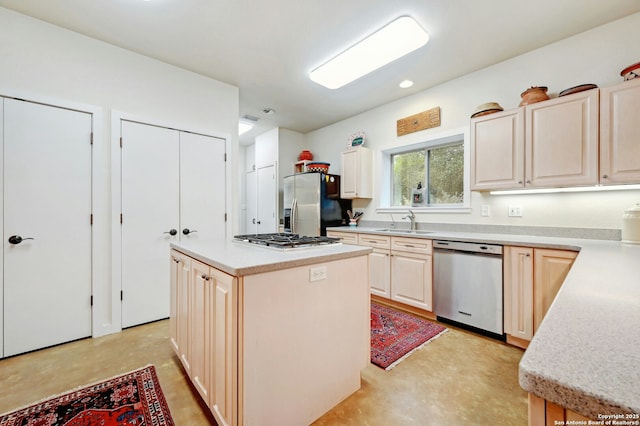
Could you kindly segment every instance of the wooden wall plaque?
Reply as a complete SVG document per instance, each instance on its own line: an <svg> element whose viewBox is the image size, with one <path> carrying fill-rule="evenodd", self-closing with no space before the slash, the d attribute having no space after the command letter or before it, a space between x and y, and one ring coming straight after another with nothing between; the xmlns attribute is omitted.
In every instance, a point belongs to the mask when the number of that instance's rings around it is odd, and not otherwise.
<svg viewBox="0 0 640 426"><path fill-rule="evenodd" d="M400 136L412 133L418 131L441 126L440 107L436 107L420 113L398 120L397 121L397 136Z"/></svg>

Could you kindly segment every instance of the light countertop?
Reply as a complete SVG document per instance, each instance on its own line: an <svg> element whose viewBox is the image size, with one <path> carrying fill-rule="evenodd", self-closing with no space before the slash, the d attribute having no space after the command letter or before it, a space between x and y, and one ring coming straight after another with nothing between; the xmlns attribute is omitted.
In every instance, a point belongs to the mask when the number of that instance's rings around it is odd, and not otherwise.
<svg viewBox="0 0 640 426"><path fill-rule="evenodd" d="M420 238L454 240L573 250L580 252L554 301L520 362L520 386L527 391L585 416L597 419L599 415L622 413L640 413L640 245L625 244L614 241L539 237L522 235L490 234L436 231L429 234L417 234L378 232L374 229L338 227L329 230Z"/></svg>
<svg viewBox="0 0 640 426"><path fill-rule="evenodd" d="M371 252L371 248L342 244L333 244L313 247L285 250L264 247L223 239L214 240L193 240L176 243L171 243L171 247L185 254L231 275L238 276L250 275L341 259L366 255Z"/></svg>

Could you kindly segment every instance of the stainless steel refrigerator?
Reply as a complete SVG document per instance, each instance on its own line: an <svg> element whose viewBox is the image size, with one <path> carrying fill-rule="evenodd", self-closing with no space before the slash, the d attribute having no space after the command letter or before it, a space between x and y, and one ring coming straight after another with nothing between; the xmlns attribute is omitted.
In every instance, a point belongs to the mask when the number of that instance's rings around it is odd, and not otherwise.
<svg viewBox="0 0 640 426"><path fill-rule="evenodd" d="M346 211L351 208L351 200L340 200L340 176L313 172L296 174L285 177L283 185L284 231L305 236L313 236L326 235L326 227L339 226L348 223L348 215Z"/></svg>

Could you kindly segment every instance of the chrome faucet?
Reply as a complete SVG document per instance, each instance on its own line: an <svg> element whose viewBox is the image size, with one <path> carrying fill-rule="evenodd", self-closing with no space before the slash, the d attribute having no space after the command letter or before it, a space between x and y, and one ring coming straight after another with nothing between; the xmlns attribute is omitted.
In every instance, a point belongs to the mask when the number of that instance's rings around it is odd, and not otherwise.
<svg viewBox="0 0 640 426"><path fill-rule="evenodd" d="M401 218L404 219L409 219L410 221L410 230L415 232L416 228L415 213L411 210L407 211L410 212L405 216Z"/></svg>

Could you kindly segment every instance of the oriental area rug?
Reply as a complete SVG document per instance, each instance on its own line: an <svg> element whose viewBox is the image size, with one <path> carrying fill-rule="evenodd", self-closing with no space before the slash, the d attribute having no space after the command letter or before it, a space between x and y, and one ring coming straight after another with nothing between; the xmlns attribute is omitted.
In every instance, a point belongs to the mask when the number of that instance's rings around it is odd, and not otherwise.
<svg viewBox="0 0 640 426"><path fill-rule="evenodd" d="M444 326L380 305L371 303L371 362L388 371L415 351L441 335L447 330Z"/></svg>
<svg viewBox="0 0 640 426"><path fill-rule="evenodd" d="M94 384L83 387L40 401L29 406L0 416L0 426L55 426L91 426L95 425L108 426L132 425L141 426L173 426L174 424L156 374L154 366L150 365L143 368Z"/></svg>

